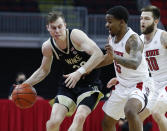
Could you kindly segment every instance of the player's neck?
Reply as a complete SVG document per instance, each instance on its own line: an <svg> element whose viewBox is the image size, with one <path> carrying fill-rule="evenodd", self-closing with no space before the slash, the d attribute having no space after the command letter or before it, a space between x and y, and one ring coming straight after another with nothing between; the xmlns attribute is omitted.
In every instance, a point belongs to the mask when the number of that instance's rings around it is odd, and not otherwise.
<svg viewBox="0 0 167 131"><path fill-rule="evenodd" d="M156 27L153 31L153 32L150 33L145 35L145 39L147 42L151 42L155 35L157 31L157 29Z"/></svg>
<svg viewBox="0 0 167 131"><path fill-rule="evenodd" d="M115 40L116 43L118 43L124 36L128 31L128 27L126 26L118 33L120 34L116 35Z"/></svg>
<svg viewBox="0 0 167 131"><path fill-rule="evenodd" d="M60 49L66 49L67 47L67 39L66 34L60 38L55 40L57 45Z"/></svg>

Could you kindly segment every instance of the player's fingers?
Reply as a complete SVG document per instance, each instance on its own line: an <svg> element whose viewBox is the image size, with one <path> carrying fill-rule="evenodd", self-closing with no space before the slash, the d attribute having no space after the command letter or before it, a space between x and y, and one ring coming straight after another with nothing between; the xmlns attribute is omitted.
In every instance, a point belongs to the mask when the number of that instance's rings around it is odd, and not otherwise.
<svg viewBox="0 0 167 131"><path fill-rule="evenodd" d="M112 51L111 50L107 50L106 52L111 55L112 53Z"/></svg>
<svg viewBox="0 0 167 131"><path fill-rule="evenodd" d="M71 88L74 88L77 82L75 81L73 81Z"/></svg>
<svg viewBox="0 0 167 131"><path fill-rule="evenodd" d="M67 84L70 79L70 77L67 77L65 81L65 84Z"/></svg>
<svg viewBox="0 0 167 131"><path fill-rule="evenodd" d="M112 80L110 80L107 84L107 88L111 88L113 85Z"/></svg>
<svg viewBox="0 0 167 131"><path fill-rule="evenodd" d="M112 86L111 82L110 84L109 82L107 85L107 88L111 88Z"/></svg>
<svg viewBox="0 0 167 131"><path fill-rule="evenodd" d="M73 88L73 81L69 86L69 88Z"/></svg>
<svg viewBox="0 0 167 131"><path fill-rule="evenodd" d="M118 84L118 81L116 77L114 78L112 78L111 81L114 85Z"/></svg>
<svg viewBox="0 0 167 131"><path fill-rule="evenodd" d="M106 52L108 53L112 53L112 50L111 49L107 49Z"/></svg>
<svg viewBox="0 0 167 131"><path fill-rule="evenodd" d="M69 74L65 75L63 75L64 78L68 78L69 76Z"/></svg>
<svg viewBox="0 0 167 131"><path fill-rule="evenodd" d="M108 47L104 48L107 50L111 50L111 47L106 46Z"/></svg>
<svg viewBox="0 0 167 131"><path fill-rule="evenodd" d="M118 82L115 78L112 83L113 83L115 86Z"/></svg>
<svg viewBox="0 0 167 131"><path fill-rule="evenodd" d="M111 45L107 44L104 46L107 47Z"/></svg>
<svg viewBox="0 0 167 131"><path fill-rule="evenodd" d="M69 88L74 88L76 83L76 79L73 79L72 83L70 84Z"/></svg>
<svg viewBox="0 0 167 131"><path fill-rule="evenodd" d="M106 47L104 48L110 48L112 47L108 44L104 46Z"/></svg>
<svg viewBox="0 0 167 131"><path fill-rule="evenodd" d="M66 83L66 87L72 88L71 87L71 85L73 81L72 79L68 79L70 80Z"/></svg>

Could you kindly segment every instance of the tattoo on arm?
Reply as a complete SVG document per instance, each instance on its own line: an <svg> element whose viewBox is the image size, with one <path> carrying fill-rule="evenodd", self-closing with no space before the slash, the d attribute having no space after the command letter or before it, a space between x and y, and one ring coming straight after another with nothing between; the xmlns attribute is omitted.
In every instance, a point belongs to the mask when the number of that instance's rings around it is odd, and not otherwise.
<svg viewBox="0 0 167 131"><path fill-rule="evenodd" d="M137 38L137 36L132 35L128 40L126 44L126 48L125 46L127 52L129 55L129 57L123 57L116 55L114 55L114 59L118 62L117 63L127 68L133 69L137 69L137 68L140 64L142 57L142 43L139 43L142 41L138 40L140 38Z"/></svg>
<svg viewBox="0 0 167 131"><path fill-rule="evenodd" d="M160 38L160 40L163 46L167 49L167 32L163 32Z"/></svg>

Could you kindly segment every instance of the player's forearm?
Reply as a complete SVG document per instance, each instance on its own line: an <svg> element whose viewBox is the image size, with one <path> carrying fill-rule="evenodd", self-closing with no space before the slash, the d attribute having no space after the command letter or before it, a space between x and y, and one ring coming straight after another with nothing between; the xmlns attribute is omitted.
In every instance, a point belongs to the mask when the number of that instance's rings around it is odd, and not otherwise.
<svg viewBox="0 0 167 131"><path fill-rule="evenodd" d="M115 61L119 64L127 68L136 70L138 67L140 63L140 62L141 61L136 58L125 58L115 55L114 58Z"/></svg>
<svg viewBox="0 0 167 131"><path fill-rule="evenodd" d="M96 67L99 63L103 61L104 57L102 56L104 56L102 52L99 51L99 52L94 53L89 59L84 66L83 66L86 71L87 72L91 72L95 67L96 69Z"/></svg>
<svg viewBox="0 0 167 131"><path fill-rule="evenodd" d="M104 61L102 61L98 64L96 68L98 68L109 65L113 63L113 58L107 54L106 54L102 57L104 57L103 60Z"/></svg>
<svg viewBox="0 0 167 131"><path fill-rule="evenodd" d="M30 84L32 86L38 83L44 79L49 73L49 71L44 71L44 70L39 68L39 69L34 72L31 77L27 79L24 83Z"/></svg>

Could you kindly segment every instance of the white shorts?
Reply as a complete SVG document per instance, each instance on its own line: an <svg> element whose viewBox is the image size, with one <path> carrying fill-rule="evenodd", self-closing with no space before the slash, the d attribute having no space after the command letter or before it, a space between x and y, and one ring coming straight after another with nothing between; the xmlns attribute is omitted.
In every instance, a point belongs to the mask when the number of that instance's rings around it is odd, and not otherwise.
<svg viewBox="0 0 167 131"><path fill-rule="evenodd" d="M138 99L142 104L142 108L141 111L145 106L145 98L144 94L147 94L147 90L144 90L150 85L150 81L148 79L147 81L140 83L141 84L136 84L131 87L125 87L120 84L118 84L115 86L115 90L112 91L111 95L107 101L105 103L102 108L105 113L109 116L116 120L119 120L121 118L125 118L124 108L126 103L129 99L134 98ZM139 86L137 85L140 85L140 88L136 88Z"/></svg>
<svg viewBox="0 0 167 131"><path fill-rule="evenodd" d="M147 108L152 112L158 112L163 114L167 112L167 83L158 82L154 82L155 86L153 90L153 94L152 95L148 97L148 106L145 108Z"/></svg>

